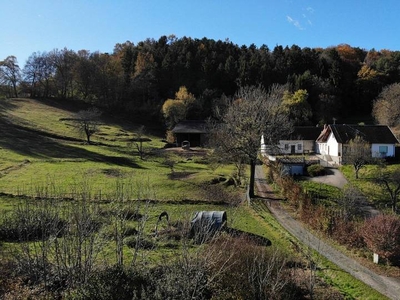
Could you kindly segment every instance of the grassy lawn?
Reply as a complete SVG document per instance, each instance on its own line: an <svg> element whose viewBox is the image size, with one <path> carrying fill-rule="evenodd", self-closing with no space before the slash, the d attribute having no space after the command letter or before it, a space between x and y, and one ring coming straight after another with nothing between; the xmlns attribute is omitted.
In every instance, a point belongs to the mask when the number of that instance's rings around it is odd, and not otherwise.
<svg viewBox="0 0 400 300"><path fill-rule="evenodd" d="M215 177L222 176L229 177L233 171L233 167L225 166L211 169L205 162L204 157L195 155L190 157L174 155L172 151L163 150L164 144L160 137L148 135L151 141L144 143L145 159L141 161L134 147L128 147L128 142L135 134L135 126L113 122L103 123L92 139L95 145L88 145L83 142L70 141L61 137L79 138L73 127L65 119L73 117L74 111L68 110L65 104L54 101L39 102L31 99L11 99L0 103L0 121L8 121L8 128L0 129L0 134L4 132L3 138L0 142L0 192L22 195L41 196L44 192L47 196L70 197L67 193L85 191L103 198L112 196L112 192L117 184L126 186L127 197L136 199L145 197L158 200L163 199L173 200L196 199L202 182L207 182ZM62 138L48 138L43 132L56 134ZM135 186L136 191L131 187Z"/></svg>
<svg viewBox="0 0 400 300"><path fill-rule="evenodd" d="M388 191L380 184L378 184L376 179L378 175L379 170L377 165L367 165L360 170L358 179L355 178L354 171L354 167L347 165L341 167L342 172L350 183L359 189L367 198L370 203L374 204L378 208L383 209L390 208L390 204ZM400 169L400 164L391 164L386 166L385 171L389 173L393 172Z"/></svg>
<svg viewBox="0 0 400 300"><path fill-rule="evenodd" d="M302 186L304 191L313 197L313 199L318 199L316 200L330 202L335 200L342 196L342 190L336 187L327 184L305 180L299 180L298 183Z"/></svg>

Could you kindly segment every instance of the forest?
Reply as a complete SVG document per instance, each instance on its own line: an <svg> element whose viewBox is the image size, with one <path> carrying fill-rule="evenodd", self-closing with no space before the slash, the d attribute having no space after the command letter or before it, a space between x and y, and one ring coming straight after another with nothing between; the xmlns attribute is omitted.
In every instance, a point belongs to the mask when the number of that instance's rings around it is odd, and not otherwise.
<svg viewBox="0 0 400 300"><path fill-rule="evenodd" d="M134 43L128 41L116 44L112 53L92 52L88 50L73 51L66 48L32 53L23 67L18 65L17 58L11 55L1 62L2 76L1 92L5 97L29 96L33 98L55 98L69 100L75 99L82 100L113 113L123 113L131 119L146 115L153 121L163 122L161 107L166 100L173 97L182 85L195 97L196 101L187 115L187 119L203 119L211 116L214 105L222 95L231 96L242 86L262 86L267 89L274 84L286 84L288 92L292 94L301 89L306 94L310 112L308 119L300 120L299 125L312 125L337 122L373 122L371 115L373 103L384 87L400 81L400 51L380 50L365 50L345 44L324 48L301 48L297 45L285 46L278 45L271 49L265 45L258 47L253 44L249 46L239 46L228 40L198 39L171 35Z"/></svg>

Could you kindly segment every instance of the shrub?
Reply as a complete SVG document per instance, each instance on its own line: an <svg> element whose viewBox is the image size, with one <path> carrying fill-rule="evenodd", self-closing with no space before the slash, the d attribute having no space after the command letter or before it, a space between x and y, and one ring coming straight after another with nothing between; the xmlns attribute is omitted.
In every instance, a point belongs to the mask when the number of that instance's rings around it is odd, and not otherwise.
<svg viewBox="0 0 400 300"><path fill-rule="evenodd" d="M317 176L321 176L325 175L325 168L322 166L318 164L314 164L307 167L307 172L309 175L309 176L313 177Z"/></svg>
<svg viewBox="0 0 400 300"><path fill-rule="evenodd" d="M221 255L214 255L211 266L211 274L220 273L216 279L213 297L220 299L297 299L299 295L299 289L296 285L292 276L292 270L286 269L286 259L278 250L257 245L252 239L245 235L233 238L223 236L214 240L206 251L209 253L219 253L223 244L223 250Z"/></svg>
<svg viewBox="0 0 400 300"><path fill-rule="evenodd" d="M31 204L30 202L26 201L26 202L19 204L15 210L4 216L0 226L0 240L12 242L23 242L34 241L42 239L46 239L50 236L62 236L66 222L61 219L58 213L50 203L46 203L44 202Z"/></svg>
<svg viewBox="0 0 400 300"><path fill-rule="evenodd" d="M387 215L381 214L366 220L362 228L362 235L369 249L387 259L391 259L400 252L400 220L397 216L393 215Z"/></svg>
<svg viewBox="0 0 400 300"><path fill-rule="evenodd" d="M87 283L81 288L77 289L73 298L78 299L105 299L131 299L136 296L140 296L140 291L144 283L145 283L143 277L139 274L131 269L127 270L120 267L113 266L93 272Z"/></svg>
<svg viewBox="0 0 400 300"><path fill-rule="evenodd" d="M335 218L335 227L333 233L333 237L340 243L350 247L358 248L362 248L366 245L360 231L360 224L355 221L347 221L340 218Z"/></svg>

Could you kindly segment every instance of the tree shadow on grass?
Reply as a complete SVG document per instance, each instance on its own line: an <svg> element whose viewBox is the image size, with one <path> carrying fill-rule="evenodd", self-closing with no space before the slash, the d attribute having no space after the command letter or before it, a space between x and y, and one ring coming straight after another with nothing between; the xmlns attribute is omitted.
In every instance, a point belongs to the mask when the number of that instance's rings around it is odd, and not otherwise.
<svg viewBox="0 0 400 300"><path fill-rule="evenodd" d="M17 105L11 101L9 100L11 99L7 99L5 100L1 100L0 103L0 115L3 114L7 113L6 112L14 109L17 108Z"/></svg>
<svg viewBox="0 0 400 300"><path fill-rule="evenodd" d="M272 242L267 238L251 233L236 229L227 227L225 230L227 233L234 237L239 237L239 236L248 238L257 245L262 246L271 246L272 244Z"/></svg>
<svg viewBox="0 0 400 300"><path fill-rule="evenodd" d="M108 156L93 152L74 146L62 143L62 140L42 135L21 126L17 126L0 118L0 147L14 152L24 156L40 159L80 159L105 163L134 168L143 168L127 157Z"/></svg>

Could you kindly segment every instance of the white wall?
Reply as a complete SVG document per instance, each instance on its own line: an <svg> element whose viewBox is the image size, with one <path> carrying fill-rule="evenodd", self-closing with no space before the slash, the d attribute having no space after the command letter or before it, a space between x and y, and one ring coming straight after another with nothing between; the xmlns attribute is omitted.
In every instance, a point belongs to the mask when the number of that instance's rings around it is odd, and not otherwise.
<svg viewBox="0 0 400 300"><path fill-rule="evenodd" d="M334 133L330 133L330 134L328 138L327 143L326 142L328 149L327 147L325 155L326 154L327 154L331 156L339 156L339 145L336 139L333 134Z"/></svg>
<svg viewBox="0 0 400 300"><path fill-rule="evenodd" d="M372 144L371 152L373 157L381 157L380 150L380 146L387 147L388 152L386 154L384 157L394 157L395 155L395 145L391 144Z"/></svg>
<svg viewBox="0 0 400 300"><path fill-rule="evenodd" d="M304 142L301 140L283 140L279 141L279 147L280 153L285 154L292 154L291 149L293 145L295 148L295 154L300 154L304 153ZM299 151L298 145L301 145L301 149ZM285 150L285 145L287 145L287 147Z"/></svg>

